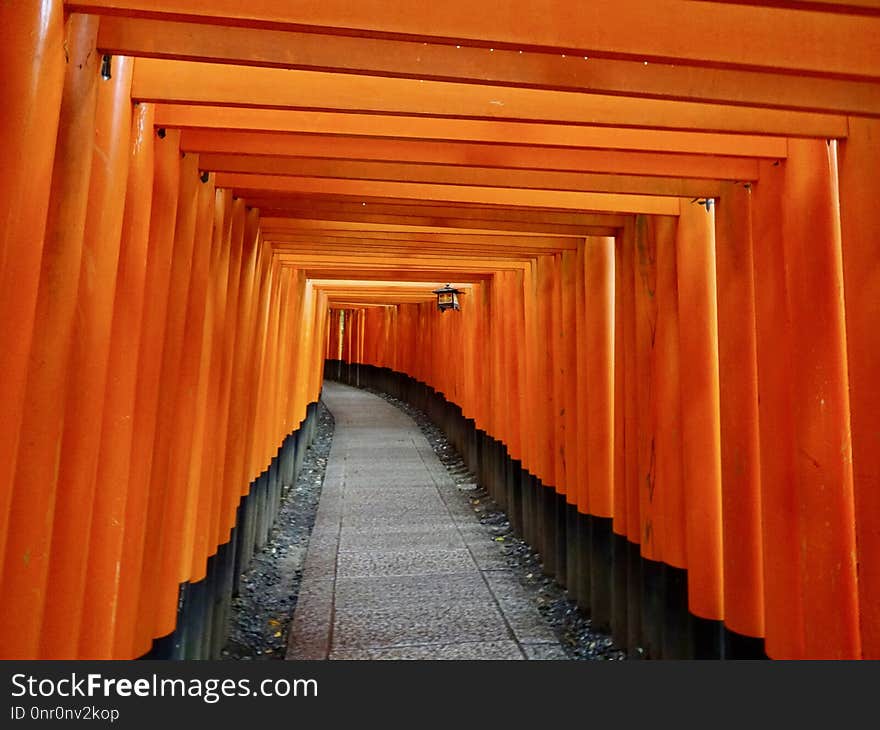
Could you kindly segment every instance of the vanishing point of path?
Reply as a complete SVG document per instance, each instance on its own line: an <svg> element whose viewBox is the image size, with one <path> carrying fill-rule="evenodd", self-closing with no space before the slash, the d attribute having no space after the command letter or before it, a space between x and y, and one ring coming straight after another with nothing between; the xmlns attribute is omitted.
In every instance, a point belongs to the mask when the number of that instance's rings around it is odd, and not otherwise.
<svg viewBox="0 0 880 730"><path fill-rule="evenodd" d="M316 520L310 540L286 657L293 659L567 659L557 639L513 573L507 569L502 552L479 523L467 498L459 490L415 423L406 414L375 395L337 383L324 382L323 400L335 418L335 431Z"/></svg>

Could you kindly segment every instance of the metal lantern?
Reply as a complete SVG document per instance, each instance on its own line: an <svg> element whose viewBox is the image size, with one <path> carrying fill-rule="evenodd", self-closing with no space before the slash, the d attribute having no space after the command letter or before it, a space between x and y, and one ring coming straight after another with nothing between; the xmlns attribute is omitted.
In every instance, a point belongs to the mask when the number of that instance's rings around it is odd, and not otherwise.
<svg viewBox="0 0 880 730"><path fill-rule="evenodd" d="M448 283L446 286L433 291L437 296L437 300L438 310L442 312L449 309L460 310L458 299L459 290L454 288Z"/></svg>

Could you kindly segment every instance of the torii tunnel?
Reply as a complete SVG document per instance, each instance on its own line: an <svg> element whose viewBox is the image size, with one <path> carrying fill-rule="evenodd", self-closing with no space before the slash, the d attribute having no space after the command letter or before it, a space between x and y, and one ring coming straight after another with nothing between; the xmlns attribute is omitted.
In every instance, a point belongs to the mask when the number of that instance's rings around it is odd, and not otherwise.
<svg viewBox="0 0 880 730"><path fill-rule="evenodd" d="M267 534L280 489L297 470L325 377L390 391L430 412L584 611L625 645L645 645L653 657L765 655L773 659L880 658L880 242L876 206L880 173L880 3L875 0L534 0L414 2L327 0L13 0L0 4L0 569L0 657L138 659L184 628L201 643L194 656L213 657L237 575ZM439 312L433 290L449 283L460 290L460 310Z"/></svg>

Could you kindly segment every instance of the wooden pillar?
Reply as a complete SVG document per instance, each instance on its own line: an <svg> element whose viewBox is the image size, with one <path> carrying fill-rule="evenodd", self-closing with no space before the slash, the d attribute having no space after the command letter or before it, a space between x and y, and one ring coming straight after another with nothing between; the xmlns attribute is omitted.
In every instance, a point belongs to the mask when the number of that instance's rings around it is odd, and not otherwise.
<svg viewBox="0 0 880 730"><path fill-rule="evenodd" d="M4 597L4 619L0 624L0 643L5 658L31 658L38 655L53 523L65 397L70 373L69 366L76 307L93 146L98 76L96 52L97 18L75 14L69 19L67 41L70 57L66 70L39 283L17 455L8 516L8 526L0 592ZM17 282L8 282L14 291Z"/></svg>
<svg viewBox="0 0 880 730"><path fill-rule="evenodd" d="M183 546L178 560L180 580L201 581L206 577L208 555L214 552L217 546L209 542L209 526L212 521L213 507L219 484L212 479L208 463L212 462L219 447L214 431L218 423L220 362L223 340L224 311L230 248L231 220L231 191L214 188L213 180L209 178L202 191L211 196L207 206L211 219L201 243L210 251L206 275L207 289L201 326L201 349L194 405L195 416L192 444L185 475L187 498L184 515Z"/></svg>
<svg viewBox="0 0 880 730"><path fill-rule="evenodd" d="M537 473L537 455L536 432L534 420L534 396L536 384L535 355L532 344L536 327L534 309L534 304L536 285L536 259L531 259L528 266L523 273L523 304L522 313L523 333L522 350L524 394L521 400L522 416L521 424L523 451L523 467L533 475Z"/></svg>
<svg viewBox="0 0 880 730"><path fill-rule="evenodd" d="M839 142L839 181L847 342L858 557L858 578L862 655L866 659L880 659L880 500L880 344L880 242L876 222L876 174L880 167L880 123L876 119L850 118L849 137Z"/></svg>
<svg viewBox="0 0 880 730"><path fill-rule="evenodd" d="M570 270L571 261L562 254L557 254L553 256L551 318L553 328L550 334L551 340L546 355L551 361L551 378L554 406L550 413L549 421L554 458L553 482L558 493L565 496L567 491L568 454L566 450L568 424L568 388L569 370L565 355L566 324L564 316L562 289L566 282L566 264Z"/></svg>
<svg viewBox="0 0 880 730"><path fill-rule="evenodd" d="M183 353L187 303L193 254L199 177L197 156L185 153L180 163L180 188L171 254L166 316L160 373L157 389L158 403L149 479L149 494L141 575L141 592L137 607L138 615L135 654L147 652L152 638L170 633L175 626L166 617L162 625L158 623L158 609L173 601L178 588L163 583L162 554L165 535L165 507L172 445L176 437L178 379Z"/></svg>
<svg viewBox="0 0 880 730"><path fill-rule="evenodd" d="M69 370L70 374L64 411L65 417L58 474L56 512L61 518L54 521L46 599L46 608L41 635L41 657L57 659L77 657L79 629L86 585L86 568L95 492L108 486L96 483L101 432L94 425L102 420L122 227L129 161L129 143L132 116L130 96L133 58L117 57L111 61L111 78L99 83L88 202Z"/></svg>
<svg viewBox="0 0 880 730"><path fill-rule="evenodd" d="M612 538L613 561L612 632L618 642L626 643L628 631L628 586L629 580L627 554L628 550L627 531L627 460L626 425L627 391L625 386L627 350L625 346L625 319L626 289L629 283L624 275L624 242L623 230L615 236L614 245L615 264L614 299L614 346L615 350L614 367L614 470Z"/></svg>
<svg viewBox="0 0 880 730"><path fill-rule="evenodd" d="M236 309L235 339L230 376L229 414L225 438L227 445L224 461L224 479L225 531L233 526L237 506L247 487L243 476L245 425L248 403L248 383L246 377L254 333L253 323L254 303L257 292L258 229L259 219L256 209L244 210L244 202L239 200L232 203L243 213L242 249Z"/></svg>
<svg viewBox="0 0 880 730"><path fill-rule="evenodd" d="M625 520L621 526L629 541L638 544L640 540L641 530L638 467L638 410L636 368L636 310L635 305L636 239L635 218L628 218L622 233L620 246L622 250L622 288L623 297L622 308L623 320L622 324L624 368L624 387L625 403L624 414L625 472L626 496L625 501L626 509Z"/></svg>
<svg viewBox="0 0 880 730"><path fill-rule="evenodd" d="M584 315L587 322L586 371L582 376L588 381L589 405L589 416L585 438L580 439L588 452L587 475L590 511L596 517L609 518L613 517L614 491L614 382L615 360L615 261L614 238L592 237L587 239L585 256L587 307Z"/></svg>
<svg viewBox="0 0 880 730"><path fill-rule="evenodd" d="M677 254L680 330L682 439L683 472L687 509L688 599L691 612L701 618L720 621L723 617L723 587L718 354L715 263L714 212L697 203L683 201L678 227Z"/></svg>
<svg viewBox="0 0 880 730"><path fill-rule="evenodd" d="M627 217L621 236L623 296L622 308L623 320L622 324L624 368L623 372L625 401L624 415L625 469L625 517L621 521L626 539L626 570L625 611L622 604L624 599L616 602L615 616L617 625L621 624L620 618L626 615L626 627L625 634L621 631L619 638L632 653L642 645L642 563L639 553L639 544L641 536L638 433L640 413L638 400L636 331L636 216Z"/></svg>
<svg viewBox="0 0 880 730"><path fill-rule="evenodd" d="M679 568L686 568L686 505L682 475L682 448L679 331L676 237L677 220L670 218L658 219L656 249L657 270L656 283L657 315L654 351L654 395L653 414L656 449L655 490L662 505L663 517L660 538L663 549L662 555L664 563Z"/></svg>
<svg viewBox="0 0 880 730"><path fill-rule="evenodd" d="M577 361L577 321L581 312L576 307L577 279L584 279L584 268L578 269L578 255L576 251L563 251L561 258L562 264L561 299L562 329L560 333L561 342L560 351L564 364L562 387L560 393L562 400L561 417L565 419L564 442L565 470L564 468L566 504L577 505L579 484L578 459L580 450L579 445L585 439L585 433L580 427L576 382L583 376L583 364ZM572 541L575 536L568 536Z"/></svg>
<svg viewBox="0 0 880 730"><path fill-rule="evenodd" d="M4 340L0 353L0 409L4 415L0 422L0 567L3 563L11 495L23 408L41 265L65 72L63 0L50 0L45 2L7 2L0 5L0 66L3 70L3 103L0 107L0 157L3 161L3 173L0 177L0 327ZM70 113L67 109L65 124L69 124Z"/></svg>
<svg viewBox="0 0 880 730"><path fill-rule="evenodd" d="M764 591L765 646L768 656L777 659L799 659L804 655L803 598L800 582L800 516L797 507L797 488L794 475L794 451L792 370L794 366L780 214L783 203L783 170L781 163L761 162L760 181L752 188L752 224L758 392L759 435Z"/></svg>
<svg viewBox="0 0 880 730"><path fill-rule="evenodd" d="M271 247L264 243L261 246L259 267L260 287L255 323L255 338L251 356L249 400L245 434L245 471L242 482L249 483L260 475L263 466L255 456L258 444L257 433L261 418L260 407L261 403L260 392L262 371L265 360L268 334L270 323L271 305L274 285ZM313 332L309 330L309 339L305 352L309 354L312 344Z"/></svg>
<svg viewBox="0 0 880 730"><path fill-rule="evenodd" d="M154 443L158 421L162 363L164 354L174 239L180 191L179 131L159 131L155 143L155 161L146 276L144 284L144 305L140 348L138 356L135 405L128 493L126 504L122 562L119 571L119 596L115 611L116 618L113 653L115 657L139 656L150 648L151 637L145 621L141 624L138 611L144 587L144 554L146 547L148 513L151 500L150 481L153 467ZM137 631L140 624L145 629Z"/></svg>
<svg viewBox="0 0 880 730"><path fill-rule="evenodd" d="M591 239L578 240L576 256L576 273L574 294L576 310L576 321L575 326L577 373L573 385L574 400L577 411L577 419L579 443L583 442L589 432L590 410L590 399L587 374L589 358L588 339L588 322L589 310L587 288L586 249ZM590 455L587 448L579 447L573 453L576 463L576 478L577 496L576 501L579 513L590 514L589 483L589 467Z"/></svg>
<svg viewBox="0 0 880 730"><path fill-rule="evenodd" d="M642 556L657 561L662 560L662 510L660 506L660 495L656 494L656 436L654 418L655 379L654 374L654 353L657 313L656 281L657 277L656 249L657 245L654 223L645 216L636 216L635 233L635 268L634 273L635 301L635 367L637 410L637 495L640 516L639 541Z"/></svg>
<svg viewBox="0 0 880 730"><path fill-rule="evenodd" d="M220 528L225 519L226 497L224 464L228 444L226 437L228 423L229 399L238 296L238 285L240 273L244 222L244 207L232 199L231 191L218 189L215 211L223 210L220 259L215 291L215 331L216 345L212 358L212 390L209 396L209 403L216 402L208 419L209 430L203 460L203 479L212 489L210 516L203 539L210 555L216 547L227 542L228 534Z"/></svg>
<svg viewBox="0 0 880 730"><path fill-rule="evenodd" d="M84 658L113 659L113 638L120 579L117 565L122 565L123 541L126 535L126 504L129 499L129 478L138 374L138 356L141 340L152 199L155 131L153 127L154 104L139 104L134 111L130 141L130 158L109 350L99 453L92 527L90 535L82 627L79 633L79 657Z"/></svg>
<svg viewBox="0 0 880 730"><path fill-rule="evenodd" d="M739 184L728 183L716 205L716 256L717 278L722 488L724 551L724 586L725 624L734 631L747 636L762 637L764 632L760 462L755 317L754 264L752 252L751 190Z"/></svg>
<svg viewBox="0 0 880 730"><path fill-rule="evenodd" d="M793 349L794 474L800 509L806 657L812 658L856 658L860 653L853 484L840 222L837 192L836 144L820 140L789 140L782 205L783 241Z"/></svg>
<svg viewBox="0 0 880 730"><path fill-rule="evenodd" d="M536 419L539 430L537 442L541 467L537 475L547 487L556 487L556 461L554 424L557 411L552 362L554 327L553 309L554 293L554 273L555 269L553 256L543 256L538 259L538 281L536 309L537 331L538 336L535 345L537 352L536 372L538 376L539 397L536 401Z"/></svg>
<svg viewBox="0 0 880 730"><path fill-rule="evenodd" d="M527 382L526 364L527 356L524 346L525 340L525 275L524 271L517 271L513 278L513 285L511 305L512 324L514 335L511 341L516 356L516 388L514 397L515 407L515 415L517 432L515 438L515 456L524 466L525 460L526 445L524 441L525 431L524 424L528 421Z"/></svg>

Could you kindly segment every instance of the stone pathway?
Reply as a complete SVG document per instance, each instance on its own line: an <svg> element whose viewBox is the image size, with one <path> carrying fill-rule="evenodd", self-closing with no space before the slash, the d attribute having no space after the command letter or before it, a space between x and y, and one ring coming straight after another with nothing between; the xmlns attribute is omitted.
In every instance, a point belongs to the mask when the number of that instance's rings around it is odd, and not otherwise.
<svg viewBox="0 0 880 730"><path fill-rule="evenodd" d="M568 659L558 640L506 564L499 545L493 541L414 422L406 414L374 395L338 383L324 382L323 400L335 418L335 430L315 525L310 540L286 659Z"/></svg>

